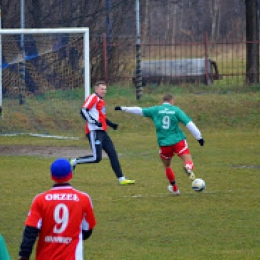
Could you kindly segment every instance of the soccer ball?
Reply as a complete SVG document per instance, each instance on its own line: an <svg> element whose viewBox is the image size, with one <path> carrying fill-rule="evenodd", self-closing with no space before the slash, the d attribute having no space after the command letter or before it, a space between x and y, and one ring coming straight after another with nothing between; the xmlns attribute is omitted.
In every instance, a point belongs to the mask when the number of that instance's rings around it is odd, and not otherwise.
<svg viewBox="0 0 260 260"><path fill-rule="evenodd" d="M204 190L206 186L205 181L202 179L199 178L195 179L192 183L192 189L195 191L200 192Z"/></svg>

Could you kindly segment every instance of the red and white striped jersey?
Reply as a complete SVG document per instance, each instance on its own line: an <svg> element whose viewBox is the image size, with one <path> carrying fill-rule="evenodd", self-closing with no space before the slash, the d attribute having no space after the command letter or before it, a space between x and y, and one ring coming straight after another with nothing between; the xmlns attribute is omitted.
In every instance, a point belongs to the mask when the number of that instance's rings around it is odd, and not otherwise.
<svg viewBox="0 0 260 260"><path fill-rule="evenodd" d="M82 230L92 230L96 224L91 198L87 194L77 190L68 185L69 186L58 186L36 196L33 201L27 218L24 225L37 228L40 230L36 250L36 260L83 260L83 251Z"/></svg>
<svg viewBox="0 0 260 260"><path fill-rule="evenodd" d="M90 116L99 122L102 123L102 127L98 127L97 125L92 123L86 122L86 129L85 131L87 135L91 130L102 130L107 131L106 116L105 101L101 98L95 93L94 93L89 96L86 99L82 107L83 108L87 109Z"/></svg>

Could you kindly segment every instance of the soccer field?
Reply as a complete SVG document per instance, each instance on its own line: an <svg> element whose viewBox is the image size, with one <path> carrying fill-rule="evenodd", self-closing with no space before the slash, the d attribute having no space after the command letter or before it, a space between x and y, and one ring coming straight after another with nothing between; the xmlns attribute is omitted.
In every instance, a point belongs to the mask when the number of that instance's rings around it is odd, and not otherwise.
<svg viewBox="0 0 260 260"><path fill-rule="evenodd" d="M206 141L205 146L201 148L191 135L187 133L188 140L194 163L196 176L202 178L206 181L206 189L201 193L197 193L191 189L191 184L182 170L182 164L178 157L173 159L173 167L181 193L180 197L175 197L166 190L168 184L159 158L154 132L149 130L143 136L138 133L110 132L117 148L125 176L136 179L136 184L131 186L119 186L106 157L101 163L94 165L79 165L72 181L73 186L90 194L93 200L94 208L97 220L97 225L91 238L85 242L85 259L101 260L142 259L240 259L260 259L260 230L258 226L260 219L260 211L259 207L260 195L259 175L260 171L260 138L258 129L242 130L238 129L211 131L202 129L203 135ZM52 184L49 174L49 166L56 157L55 153L46 156L22 154L5 155L1 153L0 157L1 163L0 177L1 181L0 231L5 240L12 259L17 259L23 228L23 224L33 197L38 193L50 188ZM25 145L35 147L63 147L65 152L66 147L77 146L81 149L85 144L83 140L76 141L44 139L27 137L0 137L1 149L13 146Z"/></svg>

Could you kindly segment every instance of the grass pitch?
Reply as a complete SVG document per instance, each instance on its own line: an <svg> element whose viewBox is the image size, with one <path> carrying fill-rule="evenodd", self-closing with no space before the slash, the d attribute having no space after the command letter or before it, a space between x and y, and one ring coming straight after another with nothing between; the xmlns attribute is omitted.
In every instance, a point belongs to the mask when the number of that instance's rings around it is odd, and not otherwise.
<svg viewBox="0 0 260 260"><path fill-rule="evenodd" d="M222 95L218 96L218 103L209 104L216 99L209 94L208 98L187 96L187 100L181 93L179 98L184 102L189 114L202 132L205 139L205 146L201 147L189 132L185 130L195 166L195 175L206 180L206 189L199 194L191 189L191 183L183 172L181 160L175 156L172 165L181 194L179 197L175 197L166 190L168 185L159 156L153 126L143 118L119 114L115 115L112 109L112 105L120 105L131 102L125 98L119 99L111 94L107 101L112 103L108 110L113 120L121 124L117 132L109 130L118 152L125 176L136 179L136 184L129 186L119 186L107 158L95 165L79 165L71 182L74 187L89 193L93 200L97 224L91 238L85 242L85 259L101 260L141 260L192 259L205 260L212 259L249 260L260 259L260 231L259 227L260 217L260 187L259 183L260 165L260 147L259 114L259 93L243 94L236 93L230 96ZM49 174L49 166L55 158L49 158L37 156L14 156L0 155L1 167L0 175L1 183L0 222L0 231L5 240L12 259L17 259L25 219L30 205L34 196L53 186ZM21 144L63 146L85 146L85 139L75 140L64 140L40 139L33 137L0 137L0 144L9 145ZM160 99L159 95L141 101L141 106L159 103ZM222 113L228 116L233 120L227 120ZM247 110L247 119L242 112ZM209 116L214 114L214 120ZM217 117L221 108L221 115ZM203 118L198 117L202 114Z"/></svg>
<svg viewBox="0 0 260 260"><path fill-rule="evenodd" d="M260 220L259 202L260 198L259 183L260 160L258 156L260 152L260 140L258 131L247 132L236 130L231 132L219 131L217 133L205 132L204 136L206 141L205 147L200 147L198 143L189 136L189 143L195 165L195 174L206 181L207 189L200 193L192 191L190 182L182 170L182 164L178 157L173 159L173 168L176 174L181 195L177 197L172 196L167 189L168 184L159 159L153 133L148 133L144 136L133 135L135 141L138 145L137 149L123 145L124 141L128 142L129 136L112 135L119 152L122 166L126 176L136 179L136 185L122 187L118 185L107 159L96 165L79 165L72 181L73 186L89 193L93 200L96 217L98 222L91 238L85 242L85 259L92 259L259 259L260 255L259 243L260 231L257 227ZM31 201L36 194L50 188L52 183L49 177L49 166L54 158L49 158L18 156L1 156L1 212L0 217L1 232L5 239L12 258L17 257L23 226ZM47 145L52 140L45 140Z"/></svg>

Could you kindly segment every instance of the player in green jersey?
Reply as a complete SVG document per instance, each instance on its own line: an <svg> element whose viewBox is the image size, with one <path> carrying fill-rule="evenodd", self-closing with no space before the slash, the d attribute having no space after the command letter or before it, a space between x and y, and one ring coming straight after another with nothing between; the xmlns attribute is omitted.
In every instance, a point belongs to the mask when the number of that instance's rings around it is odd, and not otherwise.
<svg viewBox="0 0 260 260"><path fill-rule="evenodd" d="M175 174L171 167L171 163L172 157L176 154L181 158L184 164L184 169L187 174L192 181L196 178L193 170L194 166L193 162L188 146L185 135L179 126L179 122L180 123L184 124L187 128L198 141L201 146L205 145L204 144L204 140L202 137L201 133L192 120L185 112L178 107L174 105L174 97L170 94L166 94L163 98L163 104L146 108L136 107L130 107L116 106L114 110L120 110L129 113L131 113L151 118L155 126L157 139L158 144L160 148L160 157L163 163L165 170L166 176L169 181L170 185L168 187L169 191L176 195L181 194L176 184L175 178Z"/></svg>

